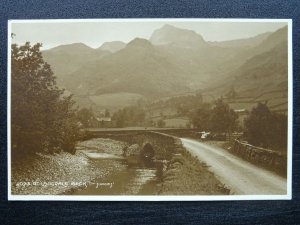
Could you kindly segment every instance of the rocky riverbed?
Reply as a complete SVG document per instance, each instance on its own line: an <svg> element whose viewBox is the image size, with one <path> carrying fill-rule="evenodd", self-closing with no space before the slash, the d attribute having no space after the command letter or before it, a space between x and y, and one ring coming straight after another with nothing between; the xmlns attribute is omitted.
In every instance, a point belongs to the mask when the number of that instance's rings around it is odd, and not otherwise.
<svg viewBox="0 0 300 225"><path fill-rule="evenodd" d="M130 145L126 142L114 140L106 138L96 138L78 143L76 147L76 154L72 155L64 152L52 155L39 153L33 156L13 161L11 168L11 174L12 178L11 187L13 195L208 195L229 194L228 190L215 178L214 174L207 170L206 166L190 155L188 151L182 147L181 143L178 139L173 146L175 150L170 160L153 160L151 164L141 162L132 164L127 155L133 154L139 147L138 143Z"/></svg>
<svg viewBox="0 0 300 225"><path fill-rule="evenodd" d="M77 145L77 150L75 155L63 152L58 154L53 155L38 153L30 157L17 160L12 162L11 171L12 182L11 183L12 194L17 195L54 195L61 194L71 189L84 188L88 186L95 179L104 178L113 173L123 170L126 166L113 160L105 161L104 159L101 164L97 163L90 158L95 150L104 156L109 158L111 156L118 157L122 157L122 148L125 146L123 142L107 139L94 139L82 142ZM91 153L91 156L90 156L86 153Z"/></svg>

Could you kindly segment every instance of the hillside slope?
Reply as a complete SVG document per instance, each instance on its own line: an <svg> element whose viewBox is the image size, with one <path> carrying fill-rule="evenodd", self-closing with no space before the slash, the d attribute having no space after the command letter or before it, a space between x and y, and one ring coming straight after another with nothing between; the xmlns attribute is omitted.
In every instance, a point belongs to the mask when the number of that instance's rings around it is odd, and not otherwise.
<svg viewBox="0 0 300 225"><path fill-rule="evenodd" d="M43 57L46 62L50 64L53 71L58 80L58 84L61 86L65 86L68 81L65 79L67 75L77 70L88 63L88 62L96 60L101 58L111 53L108 51L100 50L96 50L85 45L81 43L73 43L75 44L63 45L59 46L42 52Z"/></svg>
<svg viewBox="0 0 300 225"><path fill-rule="evenodd" d="M104 43L99 49L93 49L81 43L60 46L43 52L44 58L51 66L58 79L58 84L75 95L80 105L87 106L91 104L114 105L113 101L108 103L106 99L113 99L117 96L126 93L129 104L141 98L151 100L193 93L200 91L216 97L223 96L234 87L240 97L255 98L267 91L285 91L287 87L287 26L272 33L264 33L252 38L221 42L208 42L199 34L193 31L166 25L159 29L155 30L149 40L137 38L126 44L122 42L112 42ZM114 104L119 104L117 100Z"/></svg>

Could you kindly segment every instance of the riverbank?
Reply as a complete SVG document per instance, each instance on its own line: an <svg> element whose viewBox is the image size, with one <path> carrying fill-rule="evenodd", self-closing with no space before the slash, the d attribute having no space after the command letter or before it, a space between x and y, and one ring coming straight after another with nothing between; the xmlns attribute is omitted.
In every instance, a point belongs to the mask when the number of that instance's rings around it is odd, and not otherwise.
<svg viewBox="0 0 300 225"><path fill-rule="evenodd" d="M100 151L107 151L112 152L115 154L121 154L123 145L121 142L103 139L100 145L100 142L87 141L79 143L75 156L65 152L53 155L38 153L27 158L20 159L13 162L11 168L11 174L12 180L11 184L12 194L17 195L56 195L64 193L72 189L86 188L95 179L105 178L111 173L125 169L122 165L113 161L104 161L101 165L97 164L81 151L88 148L91 152L95 147Z"/></svg>

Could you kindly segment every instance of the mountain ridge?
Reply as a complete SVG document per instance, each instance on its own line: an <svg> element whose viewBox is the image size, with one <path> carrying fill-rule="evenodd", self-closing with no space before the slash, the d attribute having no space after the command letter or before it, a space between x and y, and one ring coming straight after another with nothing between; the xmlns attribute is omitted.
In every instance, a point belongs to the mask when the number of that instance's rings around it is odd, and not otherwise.
<svg viewBox="0 0 300 225"><path fill-rule="evenodd" d="M196 33L195 31L186 29L178 28L167 24L162 27L162 28L154 30L149 40L154 45L184 45L184 47L190 48L199 47L203 47L207 45L206 41L204 39L201 35Z"/></svg>
<svg viewBox="0 0 300 225"><path fill-rule="evenodd" d="M124 48L125 48L126 44L125 42L119 41L112 41L110 42L105 42L98 48L96 49L100 50L109 51L109 52L114 53Z"/></svg>
<svg viewBox="0 0 300 225"><path fill-rule="evenodd" d="M223 92L230 90L230 82L234 83L235 73L240 73L244 65L251 63L251 59L259 55L270 51L282 41L287 40L287 29L283 28L271 33L264 33L248 39L242 39L236 40L236 47L233 41L216 43L206 42L202 36L193 31L167 25L154 31L150 39L135 38L126 44L119 43L122 48L109 50L112 42L108 42L97 49L93 49L83 44L63 46L59 52L59 47L45 51L45 59L51 66L58 77L59 84L76 95L93 96L99 96L104 94L128 92L148 98L155 99L182 93L203 90L216 85L224 85ZM266 57L273 58L278 55L267 54ZM73 49L66 53L66 49L73 46Z"/></svg>

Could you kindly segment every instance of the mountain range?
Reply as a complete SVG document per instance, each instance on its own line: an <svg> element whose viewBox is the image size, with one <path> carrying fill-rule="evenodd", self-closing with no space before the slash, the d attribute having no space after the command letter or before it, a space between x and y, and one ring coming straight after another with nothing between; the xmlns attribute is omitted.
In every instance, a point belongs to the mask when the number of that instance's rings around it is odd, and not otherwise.
<svg viewBox="0 0 300 225"><path fill-rule="evenodd" d="M191 30L182 29L170 25L166 25L154 31L149 40L137 38L127 43L116 41L104 43L100 48L96 49L91 48L81 43L76 43L68 45L62 45L42 52L45 61L49 63L57 78L58 84L74 94L75 98L80 99L79 105L84 106L94 104L100 107L112 107L112 98L105 100L108 95L118 96L130 96L123 101L132 103L132 97L135 101L140 98L152 100L201 90L216 96L223 95L234 87L239 96L255 97L266 91L286 90L287 86L287 26L273 32L264 33L251 38L219 42L208 42L199 34ZM117 101L115 108L121 103Z"/></svg>

